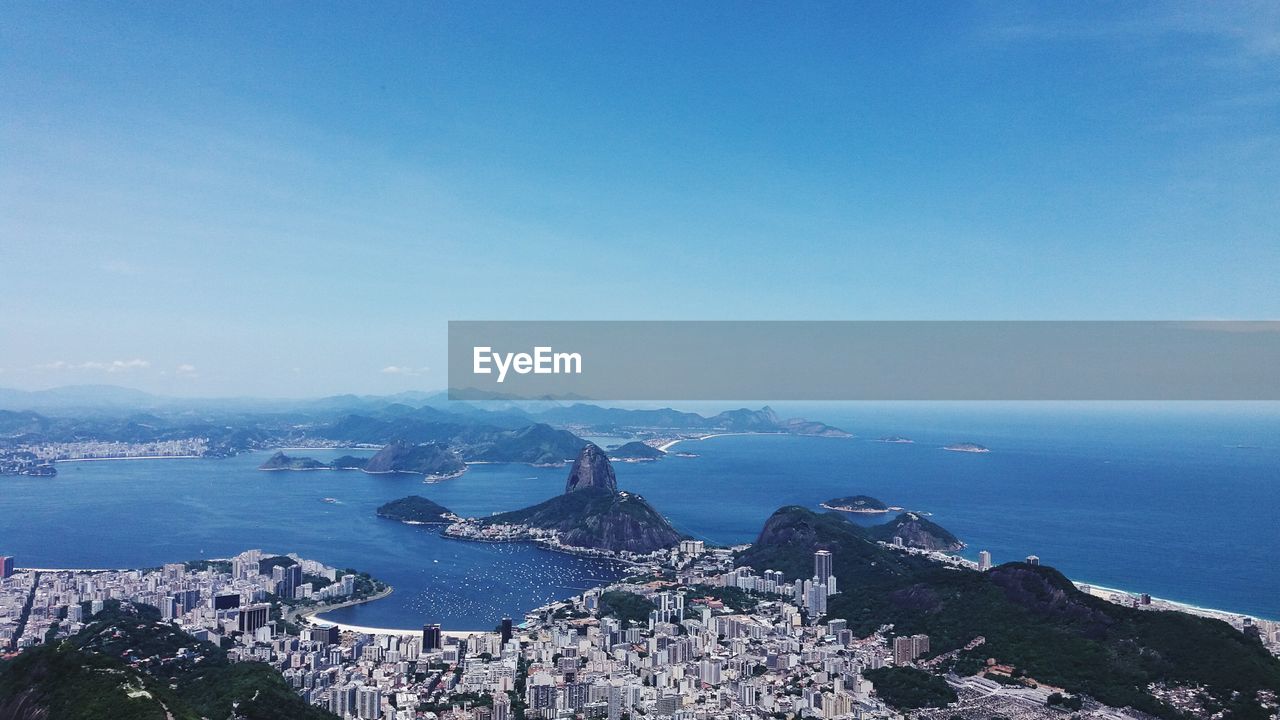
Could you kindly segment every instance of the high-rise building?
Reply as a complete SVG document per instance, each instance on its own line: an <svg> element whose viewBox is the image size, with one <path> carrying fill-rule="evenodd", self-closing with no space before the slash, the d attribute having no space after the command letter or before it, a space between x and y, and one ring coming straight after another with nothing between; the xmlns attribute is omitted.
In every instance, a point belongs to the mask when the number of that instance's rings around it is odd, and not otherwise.
<svg viewBox="0 0 1280 720"><path fill-rule="evenodd" d="M512 639L513 635L513 626L512 619L508 617L503 617L500 628L500 633L501 641L504 645Z"/></svg>
<svg viewBox="0 0 1280 720"><path fill-rule="evenodd" d="M894 638L893 645L893 655L895 664L904 665L921 656L928 654L930 647L930 637L926 634L919 634L911 636L899 636Z"/></svg>
<svg viewBox="0 0 1280 720"><path fill-rule="evenodd" d="M302 583L302 568L298 563L285 566L275 566L272 570L272 576L276 594L280 597L286 599L294 599L297 589Z"/></svg>
<svg viewBox="0 0 1280 720"><path fill-rule="evenodd" d="M240 609L238 616L238 628L240 632L248 634L253 634L260 628L266 625L269 619L270 606L267 604L258 604L244 607Z"/></svg>
<svg viewBox="0 0 1280 720"><path fill-rule="evenodd" d="M356 707L357 685L351 683L334 687L329 689L329 711L342 718L352 717L355 713Z"/></svg>
<svg viewBox="0 0 1280 720"><path fill-rule="evenodd" d="M442 640L442 632L440 624L428 624L423 626L422 643L422 652L430 652L442 649L443 645Z"/></svg>
<svg viewBox="0 0 1280 720"><path fill-rule="evenodd" d="M832 572L832 555L830 551L824 550L819 550L814 553L814 574L817 581L825 585Z"/></svg>
<svg viewBox="0 0 1280 720"><path fill-rule="evenodd" d="M684 614L684 593L668 592L662 592L655 597L657 607L651 614L654 622L671 623L678 623L682 621Z"/></svg>
<svg viewBox="0 0 1280 720"><path fill-rule="evenodd" d="M1029 565L1036 566L1040 566L1040 558L1035 555L1030 555L1026 557L1025 562Z"/></svg>
<svg viewBox="0 0 1280 720"><path fill-rule="evenodd" d="M11 556L0 556L0 579L6 579L12 576L14 571L14 558Z"/></svg>
<svg viewBox="0 0 1280 720"><path fill-rule="evenodd" d="M492 708L492 720L511 720L511 709L510 700L506 693L494 693Z"/></svg>
<svg viewBox="0 0 1280 720"><path fill-rule="evenodd" d="M911 661L912 641L910 637L906 636L899 636L894 638L893 647L893 656L895 665L903 666L907 664Z"/></svg>
<svg viewBox="0 0 1280 720"><path fill-rule="evenodd" d="M912 660L928 653L930 648L930 637L926 634L919 634L911 636L912 649L911 647Z"/></svg>
<svg viewBox="0 0 1280 720"><path fill-rule="evenodd" d="M358 717L362 720L377 720L382 717L381 692L378 687L360 686L357 690L356 707Z"/></svg>
<svg viewBox="0 0 1280 720"><path fill-rule="evenodd" d="M991 553L986 550L979 551L979 570L984 572L990 570L992 566Z"/></svg>
<svg viewBox="0 0 1280 720"><path fill-rule="evenodd" d="M339 628L336 624L318 622L306 629L306 635L309 640L313 642L320 642L335 646L340 640L340 633Z"/></svg>

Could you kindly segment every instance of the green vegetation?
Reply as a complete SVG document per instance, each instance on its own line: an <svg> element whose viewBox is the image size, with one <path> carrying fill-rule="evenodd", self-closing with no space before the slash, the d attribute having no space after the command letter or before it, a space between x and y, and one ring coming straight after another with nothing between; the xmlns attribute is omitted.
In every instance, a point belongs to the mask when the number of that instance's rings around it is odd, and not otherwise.
<svg viewBox="0 0 1280 720"><path fill-rule="evenodd" d="M665 456L665 452L640 441L633 441L624 444L608 452L609 458L623 460L656 460Z"/></svg>
<svg viewBox="0 0 1280 720"><path fill-rule="evenodd" d="M394 472L420 474L433 477L441 477L457 475L465 471L466 466L456 453L443 444L435 443L413 444L398 441L387 445L380 450L366 462L363 469L367 472L374 473Z"/></svg>
<svg viewBox="0 0 1280 720"><path fill-rule="evenodd" d="M598 616L611 616L620 620L623 628L628 628L633 622L640 625L647 625L650 612L655 609L654 604L640 595L623 591L607 591L600 596Z"/></svg>
<svg viewBox="0 0 1280 720"><path fill-rule="evenodd" d="M878 696L888 704L901 709L913 709L929 707L943 707L957 700L957 695L943 678L920 669L909 667L883 667L878 669L864 671L863 676L873 683Z"/></svg>
<svg viewBox="0 0 1280 720"><path fill-rule="evenodd" d="M1208 695L1224 706L1227 717L1246 717L1257 708L1259 690L1280 691L1280 663L1259 644L1223 622L1175 612L1155 612L1123 607L1079 592L1067 579L1050 567L1010 563L984 573L954 569L889 550L872 542L863 529L844 520L789 506L771 516L755 546L739 556L738 563L780 570L790 578L807 577L812 571L812 552L820 547L833 550L833 569L841 582L842 593L831 598L827 616L846 619L854 633L865 636L885 624L893 624L897 634L927 633L934 653L947 652L983 635L985 644L958 658L955 669L975 670L988 656L1019 668L1038 681L1094 697L1112 706L1129 707L1170 719L1178 714L1146 691L1152 682L1206 686Z"/></svg>
<svg viewBox="0 0 1280 720"><path fill-rule="evenodd" d="M941 526L916 513L902 513L888 523L867 528L868 536L872 539L891 543L895 537L900 537L906 546L927 550L949 552L962 549L964 545L958 538Z"/></svg>
<svg viewBox="0 0 1280 720"><path fill-rule="evenodd" d="M231 562L226 560L196 560L183 563L188 571L198 572L208 570L223 573L229 573L231 570Z"/></svg>
<svg viewBox="0 0 1280 720"><path fill-rule="evenodd" d="M334 716L302 701L272 667L258 663L231 663L222 649L185 634L175 626L161 622L156 608L111 601L80 633L57 644L37 646L0 665L0 717L49 717L61 720L154 720L164 720L167 714L178 720L230 717L233 702L238 703L238 717L248 720L268 720L285 717L301 720L320 720Z"/></svg>
<svg viewBox="0 0 1280 720"><path fill-rule="evenodd" d="M481 520L485 524L523 524L535 527L558 530L564 543L573 546L621 551L648 552L673 545L680 540L680 534L639 495L618 492L602 487L582 487L525 509L498 514Z"/></svg>
<svg viewBox="0 0 1280 720"><path fill-rule="evenodd" d="M1077 696L1064 696L1062 693L1054 692L1047 698L1046 705L1052 707L1061 707L1067 710L1077 711L1083 708L1083 701Z"/></svg>
<svg viewBox="0 0 1280 720"><path fill-rule="evenodd" d="M277 451L269 459L259 466L258 470L314 470L329 469L328 465L309 457L296 457L287 455L281 451Z"/></svg>
<svg viewBox="0 0 1280 720"><path fill-rule="evenodd" d="M847 509L857 512L886 512L888 508L887 504L873 497L864 495L853 495L828 500L823 504L829 507Z"/></svg>
<svg viewBox="0 0 1280 720"><path fill-rule="evenodd" d="M760 601L760 595L754 595L736 587L725 587L706 585L697 585L689 588L688 600L708 597L721 602L728 608L736 612L749 612L755 609Z"/></svg>
<svg viewBox="0 0 1280 720"><path fill-rule="evenodd" d="M265 575L270 576L275 567L288 567L299 563L295 560L287 556L273 556L259 560L259 572Z"/></svg>
<svg viewBox="0 0 1280 720"><path fill-rule="evenodd" d="M424 497L417 495L412 495L381 505L375 513L380 517L403 522L424 523L445 523L449 521L450 510Z"/></svg>

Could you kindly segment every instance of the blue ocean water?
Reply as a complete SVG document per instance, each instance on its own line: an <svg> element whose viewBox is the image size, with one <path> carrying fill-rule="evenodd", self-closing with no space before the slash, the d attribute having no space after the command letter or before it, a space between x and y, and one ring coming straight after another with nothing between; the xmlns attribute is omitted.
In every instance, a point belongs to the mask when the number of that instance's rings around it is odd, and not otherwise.
<svg viewBox="0 0 1280 720"><path fill-rule="evenodd" d="M812 506L834 496L861 493L927 513L969 544L968 555L989 549L997 563L1035 554L1075 579L1266 617L1280 617L1280 418L1268 413L1180 412L845 410L826 408L806 413L857 433L853 439L770 436L725 436L676 446L700 457L616 465L621 487L641 493L685 533L719 543L749 542L772 511L785 503ZM441 538L436 530L377 519L373 510L383 502L417 492L467 516L524 507L561 491L566 470L479 464L457 479L429 485L409 476L371 476L360 473L256 471L265 453L226 459L123 461L60 464L57 479L3 478L0 553L17 555L19 565L50 567L124 567L229 555L251 547L295 552L333 564L362 568L397 586L386 600L334 612L333 619L365 625L411 628L429 621L460 629L477 629L618 575L616 567L525 546L468 543ZM974 441L992 449L984 455L944 451L943 444ZM873 438L892 434L912 437L914 444L874 443ZM307 451L322 460L342 452Z"/></svg>

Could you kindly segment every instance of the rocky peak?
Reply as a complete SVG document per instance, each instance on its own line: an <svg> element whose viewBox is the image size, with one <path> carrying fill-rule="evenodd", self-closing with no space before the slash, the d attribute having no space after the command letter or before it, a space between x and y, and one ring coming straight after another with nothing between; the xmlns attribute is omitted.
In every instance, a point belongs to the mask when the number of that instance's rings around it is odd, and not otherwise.
<svg viewBox="0 0 1280 720"><path fill-rule="evenodd" d="M573 464L566 483L565 493L586 488L604 488L611 492L617 492L616 476L609 460L605 452L595 444L589 442L582 450Z"/></svg>

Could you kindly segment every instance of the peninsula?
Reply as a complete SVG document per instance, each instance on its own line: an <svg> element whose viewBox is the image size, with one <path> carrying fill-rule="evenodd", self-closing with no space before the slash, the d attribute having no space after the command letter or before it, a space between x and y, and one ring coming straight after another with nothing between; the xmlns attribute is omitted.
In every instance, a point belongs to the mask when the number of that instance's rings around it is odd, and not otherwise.
<svg viewBox="0 0 1280 720"><path fill-rule="evenodd" d="M537 541L553 548L572 552L645 554L669 547L680 541L681 535L642 496L618 490L615 473L604 450L589 442L581 451L568 476L564 493L531 507L484 518L463 520L450 525L444 533L448 536L465 539L495 541Z"/></svg>

